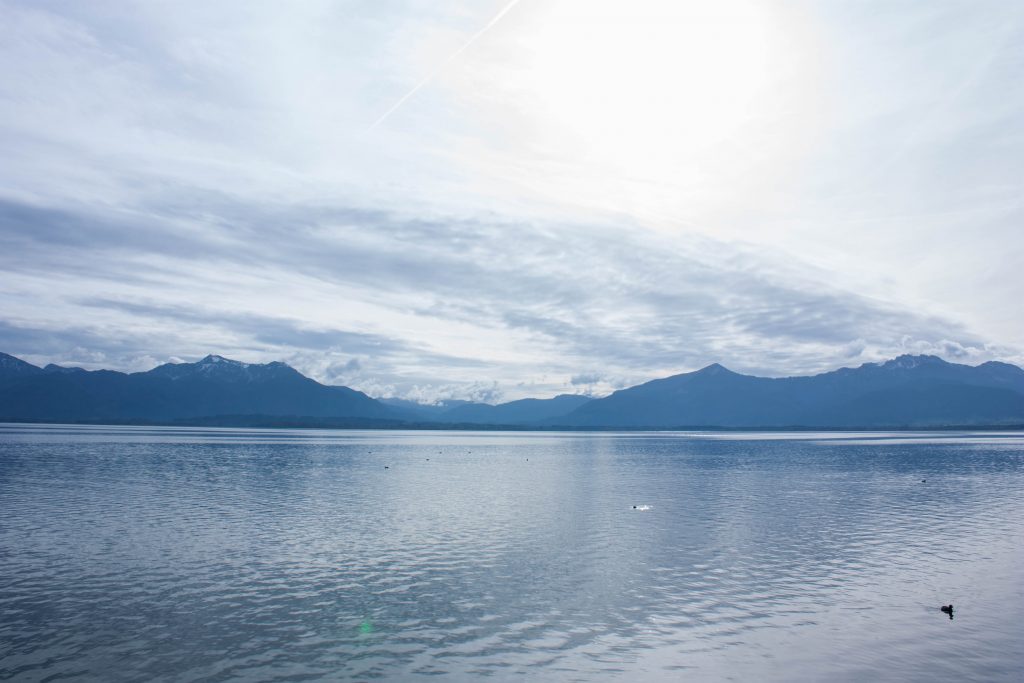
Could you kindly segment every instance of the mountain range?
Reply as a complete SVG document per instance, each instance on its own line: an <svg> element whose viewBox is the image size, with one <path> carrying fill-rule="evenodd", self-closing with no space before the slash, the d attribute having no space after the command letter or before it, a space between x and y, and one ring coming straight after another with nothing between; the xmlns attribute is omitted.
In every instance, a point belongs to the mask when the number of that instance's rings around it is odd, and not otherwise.
<svg viewBox="0 0 1024 683"><path fill-rule="evenodd" d="M278 416L388 418L393 417L388 407L362 393L346 387L322 385L283 363L249 364L211 355L195 363L164 364L146 372L126 373L104 370L90 371L53 365L39 368L7 354L0 354L0 417L46 421L154 420L176 420L223 415L273 415Z"/></svg>
<svg viewBox="0 0 1024 683"><path fill-rule="evenodd" d="M397 399L375 399L348 387L323 385L283 363L250 364L211 355L195 363L167 363L145 372L129 373L48 365L42 368L0 352L0 421L139 423L379 427L508 426L523 428L633 429L720 428L916 428L950 426L1024 426L1024 370L1008 363L988 362L975 366L950 363L934 356L904 356L882 363L870 363L811 376L768 378L735 373L718 364L623 389L601 399L566 394L549 399L525 399L494 405L457 400L428 405Z"/></svg>

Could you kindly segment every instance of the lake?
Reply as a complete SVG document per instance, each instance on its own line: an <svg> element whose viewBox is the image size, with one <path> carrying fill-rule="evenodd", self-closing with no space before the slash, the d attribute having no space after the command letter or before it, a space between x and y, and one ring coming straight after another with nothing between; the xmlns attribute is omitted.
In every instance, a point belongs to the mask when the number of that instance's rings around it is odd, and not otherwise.
<svg viewBox="0 0 1024 683"><path fill-rule="evenodd" d="M258 430L20 425L0 425L0 680L401 680L634 681L723 680L756 681L1021 681L1024 675L1024 433L538 433ZM938 609L954 603L953 620Z"/></svg>

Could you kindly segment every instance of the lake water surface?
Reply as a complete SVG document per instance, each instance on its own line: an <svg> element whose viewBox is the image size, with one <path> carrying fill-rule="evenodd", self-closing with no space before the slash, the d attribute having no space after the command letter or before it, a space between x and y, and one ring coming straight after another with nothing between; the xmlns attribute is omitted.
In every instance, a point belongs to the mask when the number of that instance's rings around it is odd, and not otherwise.
<svg viewBox="0 0 1024 683"><path fill-rule="evenodd" d="M1024 433L787 434L372 432L0 425L0 680L295 680L330 679L575 681L620 680L858 681L1022 681L1024 672ZM955 604L952 621L938 606Z"/></svg>

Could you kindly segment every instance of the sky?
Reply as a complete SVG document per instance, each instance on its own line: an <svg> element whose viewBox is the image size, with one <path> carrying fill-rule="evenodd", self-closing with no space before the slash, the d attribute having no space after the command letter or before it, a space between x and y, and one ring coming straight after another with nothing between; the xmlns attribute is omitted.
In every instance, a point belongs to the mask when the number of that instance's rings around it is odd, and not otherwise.
<svg viewBox="0 0 1024 683"><path fill-rule="evenodd" d="M806 374L921 352L972 365L992 359L1024 363L1024 4L991 0L917 2L609 0L374 0L61 2L0 0L0 350L34 362L136 371L213 353L248 362L284 361L320 381L428 403L451 398L498 401L563 393L595 394L719 362L734 370L768 376Z"/></svg>

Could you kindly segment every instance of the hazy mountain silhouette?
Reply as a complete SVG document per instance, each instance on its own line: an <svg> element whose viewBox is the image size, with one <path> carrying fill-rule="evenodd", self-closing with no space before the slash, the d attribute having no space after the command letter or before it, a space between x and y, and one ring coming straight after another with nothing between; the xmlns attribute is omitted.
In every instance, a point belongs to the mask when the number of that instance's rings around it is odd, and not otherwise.
<svg viewBox="0 0 1024 683"><path fill-rule="evenodd" d="M425 404L410 400L397 398L382 398L378 401L392 407L408 420L421 421L435 421L442 420L444 414L453 409L460 406L475 403L467 400L447 399L430 404Z"/></svg>
<svg viewBox="0 0 1024 683"><path fill-rule="evenodd" d="M445 400L435 404L422 404L406 400L392 398L380 399L384 403L397 409L410 420L426 421L444 424L467 424L510 425L520 426L527 425L536 425L546 420L562 416L592 399L587 396L563 394L550 399L540 399L528 398L495 405L470 401L454 400Z"/></svg>
<svg viewBox="0 0 1024 683"><path fill-rule="evenodd" d="M494 424L525 425L537 423L562 416L589 402L591 398L580 395L563 394L550 399L538 399L530 398L494 405L478 403L468 403L446 410L435 419L446 422L477 424Z"/></svg>
<svg viewBox="0 0 1024 683"><path fill-rule="evenodd" d="M211 355L195 363L164 364L146 372L128 374L106 370L88 371L51 365L41 369L6 354L0 354L0 416L10 419L57 420L147 419L168 420L219 415L261 415L335 417L394 418L393 410L362 393L345 387L322 385L282 363L248 364Z"/></svg>
<svg viewBox="0 0 1024 683"><path fill-rule="evenodd" d="M426 405L395 399L379 401L347 387L321 385L283 363L249 364L211 355L196 363L165 364L146 372L128 374L104 370L93 371L50 365L40 368L0 352L0 419L51 421L174 421L218 418L209 424L324 424L359 426L359 420L377 420L379 425L495 425L582 428L656 428L915 427L1024 424L1024 370L1008 363L989 362L975 367L950 363L933 356L902 356L893 360L804 377L768 378L743 375L714 364L700 370L652 381L598 399L566 394L550 399L524 399L496 405L458 401Z"/></svg>
<svg viewBox="0 0 1024 683"><path fill-rule="evenodd" d="M813 376L778 378L766 378L737 374L716 363L697 371L648 382L588 403L550 424L584 427L669 427L710 426L736 428L753 427L886 427L1024 423L1024 370L1006 363L988 362L976 367L949 363L935 356L904 356L882 363L842 369Z"/></svg>

